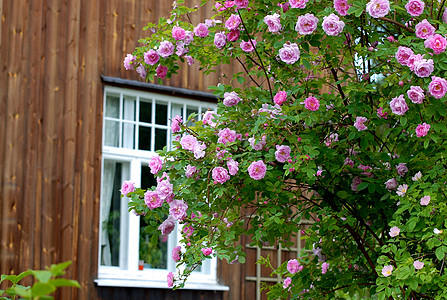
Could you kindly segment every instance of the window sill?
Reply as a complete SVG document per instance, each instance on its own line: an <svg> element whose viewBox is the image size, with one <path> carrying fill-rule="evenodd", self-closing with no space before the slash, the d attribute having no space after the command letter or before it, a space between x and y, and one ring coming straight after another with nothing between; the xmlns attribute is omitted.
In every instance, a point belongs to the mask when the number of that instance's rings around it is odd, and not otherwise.
<svg viewBox="0 0 447 300"><path fill-rule="evenodd" d="M94 281L98 286L103 287L122 287L145 288L168 289L172 289L167 286L166 281L151 281L145 280L113 279L95 279ZM187 282L183 289L190 290L204 290L225 291L229 291L229 287L215 283L203 283Z"/></svg>

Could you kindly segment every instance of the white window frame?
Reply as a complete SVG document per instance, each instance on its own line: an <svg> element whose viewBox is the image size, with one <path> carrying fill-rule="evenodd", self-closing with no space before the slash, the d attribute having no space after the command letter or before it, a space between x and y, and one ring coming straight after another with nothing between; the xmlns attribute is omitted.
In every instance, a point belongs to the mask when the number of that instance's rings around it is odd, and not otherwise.
<svg viewBox="0 0 447 300"><path fill-rule="evenodd" d="M176 273L176 264L171 257L172 248L180 244L182 226L177 225L175 231L168 236L167 269L147 269L139 270L139 247L140 217L128 212L127 207L128 199L122 198L120 213L120 241L120 251L119 266L107 266L101 265L101 240L99 241L98 258L98 278L94 281L100 286L109 286L159 288L168 288L166 281L168 272ZM198 120L208 108L215 109L216 105L211 103L149 92L138 91L130 89L107 86L104 89L104 107L103 128L105 129L106 120L112 120L107 117L105 111L107 95L111 93L120 95L119 127L121 133L121 123L130 123L135 124L134 143L138 142L139 106L140 98L151 99L152 103L151 150L155 147L155 128L167 129L167 145L171 146L170 119L167 120L167 125L155 125L155 109L157 100L161 101L168 106L167 111L168 118L170 118L172 104L183 105L183 116L186 121L187 106L198 107ZM104 171L104 160L110 160L124 164L122 176L129 176L121 180L130 180L135 183L137 187L141 186L141 167L147 165L151 157L156 153L152 151L105 146L105 134L103 134L102 161L102 175ZM217 259L213 258L203 262L201 272L193 272L185 285L185 289L218 290L224 291L230 289L217 283ZM135 121L126 121L122 119L123 113L123 95L136 98L136 104ZM100 215L99 229L101 234L103 220ZM122 134L120 134L118 146L122 145ZM101 209L104 203L101 198ZM105 188L101 185L101 191Z"/></svg>

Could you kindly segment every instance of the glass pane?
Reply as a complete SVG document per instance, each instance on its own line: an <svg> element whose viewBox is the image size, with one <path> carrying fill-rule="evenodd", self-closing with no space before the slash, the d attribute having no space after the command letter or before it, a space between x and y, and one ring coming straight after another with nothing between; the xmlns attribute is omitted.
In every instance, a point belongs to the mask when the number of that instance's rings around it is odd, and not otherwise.
<svg viewBox="0 0 447 300"><path fill-rule="evenodd" d="M155 131L155 147L154 151L163 149L163 147L167 145L167 130L163 129L160 129L156 128Z"/></svg>
<svg viewBox="0 0 447 300"><path fill-rule="evenodd" d="M144 99L140 99L140 103L139 120L141 122L151 123L152 121L152 105L151 100Z"/></svg>
<svg viewBox="0 0 447 300"><path fill-rule="evenodd" d="M175 117L177 115L184 117L183 116L183 105L179 104L172 104L171 107L171 119Z"/></svg>
<svg viewBox="0 0 447 300"><path fill-rule="evenodd" d="M157 185L157 182L155 176L150 172L150 168L146 165L142 165L141 170L141 188L143 189L147 189Z"/></svg>
<svg viewBox="0 0 447 300"><path fill-rule="evenodd" d="M106 146L119 147L119 122L107 120L105 120L104 137L104 145Z"/></svg>
<svg viewBox="0 0 447 300"><path fill-rule="evenodd" d="M122 146L123 148L134 149L135 147L135 125L133 124L127 123L123 123L122 132L123 136L122 137Z"/></svg>
<svg viewBox="0 0 447 300"><path fill-rule="evenodd" d="M188 117L193 113L199 114L198 113L198 107L195 107L187 106L187 117ZM192 122L188 122L187 126L192 126L195 124ZM197 116L193 118L195 119L193 120L198 120L198 116Z"/></svg>
<svg viewBox="0 0 447 300"><path fill-rule="evenodd" d="M147 224L145 218L140 217L140 237L139 256L139 260L144 261L144 268L167 269L168 247L168 235L160 235L160 231L150 232L145 232L145 228Z"/></svg>
<svg viewBox="0 0 447 300"><path fill-rule="evenodd" d="M168 108L167 103L166 103L158 101L156 103L156 107L155 118L156 124L163 125L167 125L168 113L167 115Z"/></svg>
<svg viewBox="0 0 447 300"><path fill-rule="evenodd" d="M101 265L112 266L119 266L120 254L120 220L121 200L120 193L122 173L122 164L106 160L104 161L103 180L101 211L102 226L101 231Z"/></svg>
<svg viewBox="0 0 447 300"><path fill-rule="evenodd" d="M138 149L142 150L146 150L150 151L151 149L151 128L149 127L139 126L139 130Z"/></svg>
<svg viewBox="0 0 447 300"><path fill-rule="evenodd" d="M133 97L124 95L123 100L123 119L128 120L135 121L136 113L136 97Z"/></svg>
<svg viewBox="0 0 447 300"><path fill-rule="evenodd" d="M117 118L118 120L119 116L119 108L120 98L119 94L112 94L108 93L106 98L105 117Z"/></svg>

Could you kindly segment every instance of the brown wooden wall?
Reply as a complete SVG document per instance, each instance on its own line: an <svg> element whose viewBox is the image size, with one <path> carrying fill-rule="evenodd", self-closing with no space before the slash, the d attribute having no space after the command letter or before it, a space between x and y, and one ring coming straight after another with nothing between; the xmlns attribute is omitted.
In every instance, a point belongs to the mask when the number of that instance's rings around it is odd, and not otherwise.
<svg viewBox="0 0 447 300"><path fill-rule="evenodd" d="M0 228L0 273L15 274L30 268L41 269L48 265L69 260L74 261L66 277L78 280L83 289L63 289L57 295L56 299L131 299L135 298L150 299L222 299L222 293L188 291L183 294L161 291L134 289L98 288L92 283L97 273L99 207L100 195L102 117L103 107L103 85L100 75L140 80L135 72L125 71L122 65L123 58L136 47L138 39L146 35L141 29L148 22L154 22L169 11L172 1L159 0L0 0ZM194 66L184 69L180 75L166 81L168 85L204 91L208 85L218 83L219 78L201 75ZM241 299L241 266L221 265L219 272L222 282L232 285L232 291L224 295L226 299ZM230 76L233 70L229 67L217 70L218 77L222 71ZM192 18L196 24L205 19L203 14Z"/></svg>

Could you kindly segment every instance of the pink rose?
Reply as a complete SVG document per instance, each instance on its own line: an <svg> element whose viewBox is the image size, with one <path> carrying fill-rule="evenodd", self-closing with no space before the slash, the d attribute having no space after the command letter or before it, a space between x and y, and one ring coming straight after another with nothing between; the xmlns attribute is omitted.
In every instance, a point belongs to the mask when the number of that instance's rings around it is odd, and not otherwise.
<svg viewBox="0 0 447 300"><path fill-rule="evenodd" d="M432 76L432 80L429 85L428 88L430 94L437 99L443 98L447 91L447 81L443 78Z"/></svg>
<svg viewBox="0 0 447 300"><path fill-rule="evenodd" d="M141 78L146 79L147 74L146 70L144 66L140 64L137 68L136 71L140 76Z"/></svg>
<svg viewBox="0 0 447 300"><path fill-rule="evenodd" d="M404 96L403 94L399 96L392 99L392 100L390 103L390 107L392 112L397 115L404 115L408 110L409 109L405 101Z"/></svg>
<svg viewBox="0 0 447 300"><path fill-rule="evenodd" d="M233 29L235 30L231 30L227 35L227 40L231 42L234 42L238 40L240 35L240 33L239 29Z"/></svg>
<svg viewBox="0 0 447 300"><path fill-rule="evenodd" d="M441 35L439 34L435 34L426 39L425 43L424 41L424 46L433 50L435 54L439 54L445 51L446 49L447 44L447 40Z"/></svg>
<svg viewBox="0 0 447 300"><path fill-rule="evenodd" d="M379 107L377 110L377 115L380 119L381 118L387 119L388 113L384 111L383 107Z"/></svg>
<svg viewBox="0 0 447 300"><path fill-rule="evenodd" d="M367 126L363 123L367 121L367 118L365 117L356 117L356 120L354 124L354 127L357 128L358 131L362 131L367 129Z"/></svg>
<svg viewBox="0 0 447 300"><path fill-rule="evenodd" d="M162 79L165 78L168 72L168 68L165 66L159 65L156 69L156 73L158 77Z"/></svg>
<svg viewBox="0 0 447 300"><path fill-rule="evenodd" d="M292 259L288 261L287 266L287 270L292 274L294 274L303 269L303 265L302 267L297 260L298 259Z"/></svg>
<svg viewBox="0 0 447 300"><path fill-rule="evenodd" d="M212 254L212 248L210 247L206 247L208 248L203 248L201 249L202 253L206 256L208 256Z"/></svg>
<svg viewBox="0 0 447 300"><path fill-rule="evenodd" d="M189 165L186 168L185 176L189 178L192 178L196 172L197 170L197 168L193 166Z"/></svg>
<svg viewBox="0 0 447 300"><path fill-rule="evenodd" d="M281 105L286 101L287 97L287 92L285 91L279 91L279 92L275 94L274 99L273 99L275 104L280 105Z"/></svg>
<svg viewBox="0 0 447 300"><path fill-rule="evenodd" d="M408 171L408 168L406 167L406 163L399 163L396 167L398 174L403 177Z"/></svg>
<svg viewBox="0 0 447 300"><path fill-rule="evenodd" d="M390 4L388 0L371 0L366 6L366 10L369 14L371 17L376 18L385 17L383 16L387 15L390 9Z"/></svg>
<svg viewBox="0 0 447 300"><path fill-rule="evenodd" d="M393 270L393 266L391 265L386 265L388 266L384 266L382 270L382 274L385 278L386 277L390 276Z"/></svg>
<svg viewBox="0 0 447 300"><path fill-rule="evenodd" d="M255 143L256 141L254 137L248 139L249 143L253 150L257 150L258 151L262 150L262 149L266 144L266 138L264 134L257 142L258 143Z"/></svg>
<svg viewBox="0 0 447 300"><path fill-rule="evenodd" d="M144 60L146 64L151 65L155 65L159 60L159 54L154 50L152 49L144 53Z"/></svg>
<svg viewBox="0 0 447 300"><path fill-rule="evenodd" d="M287 161L290 157L291 149L289 146L283 145L276 145L275 157L277 161L283 163Z"/></svg>
<svg viewBox="0 0 447 300"><path fill-rule="evenodd" d="M169 179L165 180L163 180L157 183L156 191L158 195L162 200L166 200L168 203L172 199L173 193L173 184L170 183Z"/></svg>
<svg viewBox="0 0 447 300"><path fill-rule="evenodd" d="M186 30L178 26L174 26L172 30L172 37L176 40L184 40L186 36Z"/></svg>
<svg viewBox="0 0 447 300"><path fill-rule="evenodd" d="M163 202L163 201L158 195L156 191L147 191L144 195L144 199L145 203L150 209L154 209L162 206Z"/></svg>
<svg viewBox="0 0 447 300"><path fill-rule="evenodd" d="M161 41L158 49L157 52L161 57L166 58L170 56L174 53L175 47L170 41Z"/></svg>
<svg viewBox="0 0 447 300"><path fill-rule="evenodd" d="M268 30L273 33L275 33L279 32L282 28L280 21L280 15L276 13L272 15L268 15L264 17L264 23L268 26Z"/></svg>
<svg viewBox="0 0 447 300"><path fill-rule="evenodd" d="M192 66L190 65L194 64L194 59L189 55L185 55L185 57L189 66Z"/></svg>
<svg viewBox="0 0 447 300"><path fill-rule="evenodd" d="M178 115L177 115L172 119L171 124L171 130L173 133L177 133L177 132L181 131L181 127L180 127L179 123L182 123L182 117Z"/></svg>
<svg viewBox="0 0 447 300"><path fill-rule="evenodd" d="M398 50L395 55L395 57L400 64L406 66L408 62L409 57L415 53L410 49L410 48L402 46L399 46Z"/></svg>
<svg viewBox="0 0 447 300"><path fill-rule="evenodd" d="M222 143L225 145L228 143L234 142L236 139L236 131L228 128L224 128L226 129L221 129L218 134L219 140L218 138L218 143Z"/></svg>
<svg viewBox="0 0 447 300"><path fill-rule="evenodd" d="M241 41L240 46L240 47L244 52L249 53L254 51L257 43L256 40L252 39L248 41Z"/></svg>
<svg viewBox="0 0 447 300"><path fill-rule="evenodd" d="M390 229L389 235L392 237L396 237L395 236L399 235L400 231L400 229L396 226L395 226L391 228Z"/></svg>
<svg viewBox="0 0 447 300"><path fill-rule="evenodd" d="M208 36L209 34L208 27L203 23L199 23L193 30L193 32L195 36L203 38Z"/></svg>
<svg viewBox="0 0 447 300"><path fill-rule="evenodd" d="M334 36L338 36L342 31L345 25L345 23L344 22L340 20L338 16L332 13L330 15L323 18L322 27L324 31L327 35Z"/></svg>
<svg viewBox="0 0 447 300"><path fill-rule="evenodd" d="M292 281L293 280L289 277L286 277L284 280L283 285L283 289L287 289L288 287L290 290L290 287L289 287Z"/></svg>
<svg viewBox="0 0 447 300"><path fill-rule="evenodd" d="M328 272L329 267L329 263L325 262L323 262L322 265L322 274L326 274L327 270Z"/></svg>
<svg viewBox="0 0 447 300"><path fill-rule="evenodd" d="M432 198L428 195L424 196L420 199L420 205L427 206L429 203L431 199Z"/></svg>
<svg viewBox="0 0 447 300"><path fill-rule="evenodd" d="M198 159L203 158L205 156L206 152L204 150L208 147L203 143L197 142L194 146L193 153L195 158Z"/></svg>
<svg viewBox="0 0 447 300"><path fill-rule="evenodd" d="M239 169L238 166L239 165L238 162L232 159L231 159L227 161L227 165L230 175L234 176L235 175L236 175Z"/></svg>
<svg viewBox="0 0 447 300"><path fill-rule="evenodd" d="M135 190L135 186L133 182L131 181L124 181L121 188L121 194L125 196L126 195L131 192L134 192Z"/></svg>
<svg viewBox="0 0 447 300"><path fill-rule="evenodd" d="M195 150L194 149L194 147L197 142L197 138L189 134L182 137L180 143L183 149L191 151Z"/></svg>
<svg viewBox="0 0 447 300"><path fill-rule="evenodd" d="M411 69L409 70L414 71L416 66L423 58L421 54L412 54L414 55L410 55L407 61L407 66Z"/></svg>
<svg viewBox="0 0 447 300"><path fill-rule="evenodd" d="M173 287L174 278L174 274L171 272L169 272L167 276L167 283L168 287Z"/></svg>
<svg viewBox="0 0 447 300"><path fill-rule="evenodd" d="M241 19L238 15L232 14L225 23L225 27L229 30L231 31L237 29L238 27L241 23Z"/></svg>
<svg viewBox="0 0 447 300"><path fill-rule="evenodd" d="M357 192L358 185L361 183L362 183L362 181L360 177L356 176L357 177L354 177L352 182L351 185L351 189L356 192Z"/></svg>
<svg viewBox="0 0 447 300"><path fill-rule="evenodd" d="M174 261L177 262L179 261L181 257L180 258L181 250L181 246L177 246L173 248L171 256Z"/></svg>
<svg viewBox="0 0 447 300"><path fill-rule="evenodd" d="M405 7L407 11L411 16L416 17L420 16L423 12L424 10L425 4L423 1L419 0L409 0Z"/></svg>
<svg viewBox="0 0 447 300"><path fill-rule="evenodd" d="M447 9L445 9L443 14L442 19L444 23L447 23Z"/></svg>
<svg viewBox="0 0 447 300"><path fill-rule="evenodd" d="M174 200L168 205L170 206L169 210L169 214L175 219L179 220L183 220L186 216L187 215L186 212L188 208L188 205L182 200Z"/></svg>
<svg viewBox="0 0 447 300"><path fill-rule="evenodd" d="M424 263L420 261L416 260L417 261L414 261L413 265L416 270L419 270L423 268L424 267Z"/></svg>
<svg viewBox="0 0 447 300"><path fill-rule="evenodd" d="M287 64L292 64L296 62L300 57L300 51L297 44L295 43L289 44L291 43L285 43L281 49L279 51L279 56L281 60Z"/></svg>
<svg viewBox="0 0 447 300"><path fill-rule="evenodd" d="M171 233L174 229L176 220L170 215L168 217L158 228L161 232L162 235L167 235Z"/></svg>
<svg viewBox="0 0 447 300"><path fill-rule="evenodd" d="M163 162L159 155L154 155L149 162L150 171L152 174L156 174L161 170L163 166Z"/></svg>
<svg viewBox="0 0 447 300"><path fill-rule="evenodd" d="M204 125L210 125L211 127L215 127L217 124L213 121L211 121L216 119L214 118L215 112L213 111L206 111L203 117L203 121L202 119Z"/></svg>
<svg viewBox="0 0 447 300"><path fill-rule="evenodd" d="M295 30L299 32L300 35L308 35L313 33L317 27L318 22L318 18L317 18L312 14L307 13L307 14L298 17L297 22L295 28Z"/></svg>
<svg viewBox="0 0 447 300"><path fill-rule="evenodd" d="M218 49L222 49L226 44L226 36L224 32L219 32L215 34L214 40L214 44Z"/></svg>
<svg viewBox="0 0 447 300"><path fill-rule="evenodd" d="M289 3L292 8L304 8L306 7L306 3L310 0L289 0Z"/></svg>
<svg viewBox="0 0 447 300"><path fill-rule="evenodd" d="M249 3L249 1L247 0L234 0L234 2L238 9L247 8Z"/></svg>
<svg viewBox="0 0 447 300"><path fill-rule="evenodd" d="M127 54L127 55L124 59L123 64L126 70L133 70L134 66L133 65L134 61L135 63L136 57L131 54Z"/></svg>
<svg viewBox="0 0 447 300"><path fill-rule="evenodd" d="M416 133L417 137L421 137L426 136L431 126L429 124L425 123L421 124L419 124L416 128Z"/></svg>
<svg viewBox="0 0 447 300"><path fill-rule="evenodd" d="M190 31L185 31L185 37L184 41L185 45L189 45L194 39L194 33Z"/></svg>
<svg viewBox="0 0 447 300"><path fill-rule="evenodd" d="M410 90L407 91L407 94L411 101L416 104L422 104L425 97L424 92L424 91L421 87L417 86L412 86L411 85Z"/></svg>
<svg viewBox="0 0 447 300"><path fill-rule="evenodd" d="M433 71L434 69L434 64L432 59L422 59L414 63L414 72L417 76L422 78L429 77Z"/></svg>
<svg viewBox="0 0 447 300"><path fill-rule="evenodd" d="M223 103L224 105L230 107L228 106L233 106L237 104L241 101L241 99L236 92L228 92L224 93L224 98Z"/></svg>
<svg viewBox="0 0 447 300"><path fill-rule="evenodd" d="M252 162L250 166L248 167L248 171L249 175L252 179L259 180L264 178L266 173L266 166L262 160L257 161L253 162Z"/></svg>
<svg viewBox="0 0 447 300"><path fill-rule="evenodd" d="M339 15L343 16L347 15L347 13L348 9L352 6L347 3L347 0L334 0L334 7L336 11Z"/></svg>
<svg viewBox="0 0 447 300"><path fill-rule="evenodd" d="M390 179L385 182L386 189L391 190L389 191L394 190L398 187L398 183L396 179L394 178Z"/></svg>
<svg viewBox="0 0 447 300"><path fill-rule="evenodd" d="M423 39L426 39L435 34L435 32L436 28L431 25L426 19L424 19L415 26L415 31L416 37Z"/></svg>
<svg viewBox="0 0 447 300"><path fill-rule="evenodd" d="M225 168L221 167L215 167L212 172L212 179L219 183L224 183L230 179L230 177L227 170Z"/></svg>
<svg viewBox="0 0 447 300"><path fill-rule="evenodd" d="M317 111L319 108L320 104L318 99L312 96L310 96L304 100L304 102L305 108L311 111Z"/></svg>

